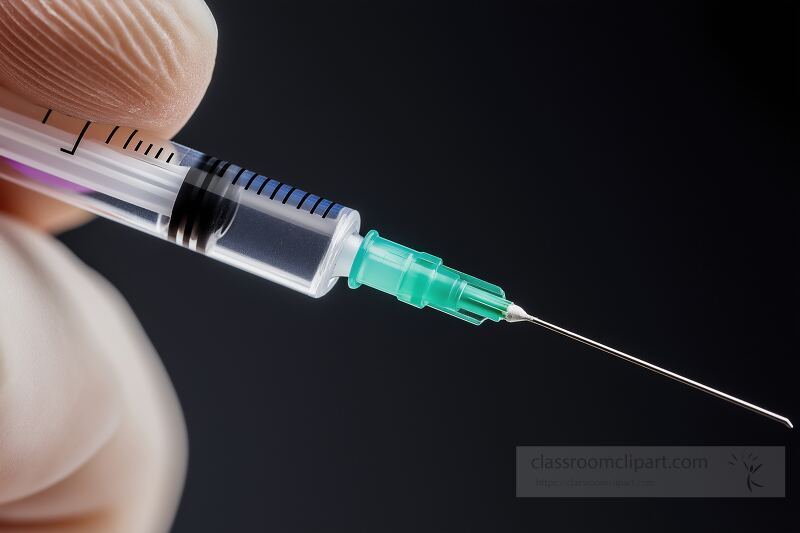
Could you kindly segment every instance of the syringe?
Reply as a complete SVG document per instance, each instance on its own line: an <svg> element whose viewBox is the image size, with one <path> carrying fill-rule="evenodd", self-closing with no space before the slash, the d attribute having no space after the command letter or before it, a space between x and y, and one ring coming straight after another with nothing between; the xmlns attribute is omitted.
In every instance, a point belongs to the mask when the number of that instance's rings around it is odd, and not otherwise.
<svg viewBox="0 0 800 533"><path fill-rule="evenodd" d="M353 289L366 284L419 308L429 306L473 324L491 321L529 321L793 427L787 418L532 316L506 298L502 288L444 266L441 259L382 238L374 229L361 237L359 212L333 201L231 163L129 127L94 123L34 105L0 88L0 177L198 252L315 298L325 295L342 276Z"/></svg>

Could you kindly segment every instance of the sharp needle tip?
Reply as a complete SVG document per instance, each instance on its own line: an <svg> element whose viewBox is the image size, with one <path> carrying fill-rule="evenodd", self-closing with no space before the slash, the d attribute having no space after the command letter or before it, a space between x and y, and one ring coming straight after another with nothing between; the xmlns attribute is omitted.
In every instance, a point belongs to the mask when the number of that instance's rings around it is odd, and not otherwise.
<svg viewBox="0 0 800 533"><path fill-rule="evenodd" d="M505 320L509 322L515 322L528 321L572 339L630 362L684 384L690 386L766 417L782 423L788 428L793 429L793 423L787 418L703 384L643 360L597 342L528 314L524 309L512 303L507 309Z"/></svg>

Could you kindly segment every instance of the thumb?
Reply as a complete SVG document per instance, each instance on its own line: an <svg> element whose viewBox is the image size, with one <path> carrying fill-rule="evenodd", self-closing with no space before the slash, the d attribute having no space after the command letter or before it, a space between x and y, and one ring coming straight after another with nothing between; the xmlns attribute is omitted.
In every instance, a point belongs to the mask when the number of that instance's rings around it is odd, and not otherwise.
<svg viewBox="0 0 800 533"><path fill-rule="evenodd" d="M32 102L82 119L131 127L169 139L187 122L201 100L211 78L216 54L217 28L213 17L203 0L121 0L102 2L94 0L0 0L0 85ZM43 229L61 230L84 218L78 211L0 180L0 209Z"/></svg>
<svg viewBox="0 0 800 533"><path fill-rule="evenodd" d="M53 239L0 216L0 341L0 532L41 531L64 533L123 533L167 531L178 503L186 468L186 435L180 408L163 366L119 294Z"/></svg>

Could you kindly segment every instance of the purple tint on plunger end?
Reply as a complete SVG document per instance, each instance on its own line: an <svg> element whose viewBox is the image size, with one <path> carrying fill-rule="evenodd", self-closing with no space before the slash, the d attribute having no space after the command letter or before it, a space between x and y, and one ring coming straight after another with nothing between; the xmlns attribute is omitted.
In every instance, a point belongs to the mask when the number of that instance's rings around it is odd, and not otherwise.
<svg viewBox="0 0 800 533"><path fill-rule="evenodd" d="M81 193L87 193L92 192L92 190L62 179L45 172L39 170L10 159L0 156L0 163L4 163L23 176L39 183L66 191Z"/></svg>

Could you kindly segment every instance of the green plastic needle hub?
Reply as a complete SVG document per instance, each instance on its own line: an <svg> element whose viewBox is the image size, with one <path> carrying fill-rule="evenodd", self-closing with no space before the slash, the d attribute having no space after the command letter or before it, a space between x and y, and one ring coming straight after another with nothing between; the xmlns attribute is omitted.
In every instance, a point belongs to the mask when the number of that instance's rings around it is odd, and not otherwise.
<svg viewBox="0 0 800 533"><path fill-rule="evenodd" d="M504 318L511 303L507 300L501 288L443 265L442 259L426 253L419 252L379 236L378 231L370 230L364 238L354 260L347 282L351 288L357 288L363 284L395 296L401 301L419 308L428 306L476 325L487 319L497 322Z"/></svg>

